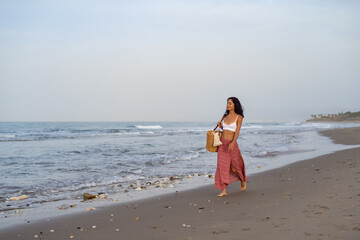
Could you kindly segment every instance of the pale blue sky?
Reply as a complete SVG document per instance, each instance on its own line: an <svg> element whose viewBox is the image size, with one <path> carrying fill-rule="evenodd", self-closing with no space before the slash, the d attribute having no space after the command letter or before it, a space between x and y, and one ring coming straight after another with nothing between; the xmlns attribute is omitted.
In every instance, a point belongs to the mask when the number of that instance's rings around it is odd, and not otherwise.
<svg viewBox="0 0 360 240"><path fill-rule="evenodd" d="M360 103L360 5L359 1L177 1L30 1L12 1L0 0L0 121L217 121L225 109L226 97L237 96L245 107L245 120L250 121L303 121L314 113L336 113L340 111L360 111Z"/></svg>

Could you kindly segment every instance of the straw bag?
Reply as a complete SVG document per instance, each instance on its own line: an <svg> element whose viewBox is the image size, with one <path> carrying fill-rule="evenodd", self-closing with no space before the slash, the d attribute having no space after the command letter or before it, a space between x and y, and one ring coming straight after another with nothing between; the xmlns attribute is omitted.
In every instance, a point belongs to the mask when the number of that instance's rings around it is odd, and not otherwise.
<svg viewBox="0 0 360 240"><path fill-rule="evenodd" d="M222 142L220 140L221 136L221 132L220 131L210 130L208 131L207 132L207 136L206 149L210 152L217 152L218 150L218 146L222 145Z"/></svg>
<svg viewBox="0 0 360 240"><path fill-rule="evenodd" d="M206 148L209 152L216 152L218 151L218 147L223 144L222 143L220 140L221 136L221 132L219 131L215 131L218 126L217 126L212 130L207 131L207 135ZM224 117L223 115L223 118L220 120L222 121Z"/></svg>

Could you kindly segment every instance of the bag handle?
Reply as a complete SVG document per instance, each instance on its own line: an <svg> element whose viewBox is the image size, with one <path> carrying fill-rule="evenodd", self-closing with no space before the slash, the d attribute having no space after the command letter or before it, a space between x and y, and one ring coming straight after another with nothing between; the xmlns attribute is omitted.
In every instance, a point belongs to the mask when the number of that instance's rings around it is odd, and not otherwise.
<svg viewBox="0 0 360 240"><path fill-rule="evenodd" d="M220 119L220 123L225 117L225 114L224 114L221 120ZM218 126L217 126L212 130L215 131Z"/></svg>

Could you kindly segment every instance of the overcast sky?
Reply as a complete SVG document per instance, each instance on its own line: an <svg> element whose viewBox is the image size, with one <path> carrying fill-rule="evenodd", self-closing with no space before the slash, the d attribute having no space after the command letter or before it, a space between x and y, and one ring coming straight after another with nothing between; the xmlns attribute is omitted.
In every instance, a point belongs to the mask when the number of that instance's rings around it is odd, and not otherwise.
<svg viewBox="0 0 360 240"><path fill-rule="evenodd" d="M217 121L225 110L227 97L237 96L245 108L245 121L302 121L317 113L336 113L342 111L360 111L360 1L303 1L225 1L198 0L180 1L118 1L64 0L58 1L0 0L0 121Z"/></svg>

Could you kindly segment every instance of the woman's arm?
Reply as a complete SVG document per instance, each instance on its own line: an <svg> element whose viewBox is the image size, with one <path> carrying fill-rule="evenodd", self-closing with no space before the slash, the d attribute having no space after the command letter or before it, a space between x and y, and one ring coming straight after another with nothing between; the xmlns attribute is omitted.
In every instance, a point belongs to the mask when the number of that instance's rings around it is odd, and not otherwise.
<svg viewBox="0 0 360 240"><path fill-rule="evenodd" d="M239 135L240 130L242 123L243 117L240 115L237 120L237 126L233 139L232 143L233 141L234 143L237 139Z"/></svg>
<svg viewBox="0 0 360 240"><path fill-rule="evenodd" d="M239 135L239 133L242 123L243 118L241 115L239 118L238 116L237 123L237 127L232 141L229 146L229 150L232 150L235 143Z"/></svg>
<svg viewBox="0 0 360 240"><path fill-rule="evenodd" d="M221 128L223 130L222 122L220 120L217 124L217 127L218 125L220 129Z"/></svg>

